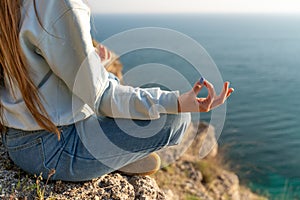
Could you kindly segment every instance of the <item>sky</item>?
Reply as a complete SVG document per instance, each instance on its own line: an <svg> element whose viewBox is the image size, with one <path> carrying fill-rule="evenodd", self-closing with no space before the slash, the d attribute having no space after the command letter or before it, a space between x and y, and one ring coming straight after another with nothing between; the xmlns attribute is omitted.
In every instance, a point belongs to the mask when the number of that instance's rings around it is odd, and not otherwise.
<svg viewBox="0 0 300 200"><path fill-rule="evenodd" d="M300 0L88 0L88 4L89 4L93 12L106 14L107 13L296 13L300 14Z"/></svg>

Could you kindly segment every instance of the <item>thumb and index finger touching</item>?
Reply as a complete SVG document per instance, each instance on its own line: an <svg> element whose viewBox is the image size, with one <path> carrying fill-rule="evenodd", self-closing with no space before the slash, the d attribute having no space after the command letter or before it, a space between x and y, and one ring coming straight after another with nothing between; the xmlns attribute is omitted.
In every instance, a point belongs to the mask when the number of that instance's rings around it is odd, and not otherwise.
<svg viewBox="0 0 300 200"><path fill-rule="evenodd" d="M197 81L193 87L193 90L191 90L195 93L196 97L202 89L203 87L203 86L207 88L208 92L208 96L205 98L209 101L213 101L216 97L216 93L213 84L206 80L207 79L202 78L198 81ZM234 90L233 88L229 88L229 84L230 84L227 80L224 84L223 89L220 95L224 100L224 98L228 98L230 95Z"/></svg>
<svg viewBox="0 0 300 200"><path fill-rule="evenodd" d="M201 78L200 80L195 83L193 87L193 92L196 94L194 95L198 95L198 94L201 90L203 88L204 78Z"/></svg>
<svg viewBox="0 0 300 200"><path fill-rule="evenodd" d="M200 80L195 83L193 87L193 93L194 91L195 95L198 95L200 91L201 91L203 87L206 87L208 91L208 98L214 98L215 94L214 86L208 81L206 80L202 77L201 76Z"/></svg>

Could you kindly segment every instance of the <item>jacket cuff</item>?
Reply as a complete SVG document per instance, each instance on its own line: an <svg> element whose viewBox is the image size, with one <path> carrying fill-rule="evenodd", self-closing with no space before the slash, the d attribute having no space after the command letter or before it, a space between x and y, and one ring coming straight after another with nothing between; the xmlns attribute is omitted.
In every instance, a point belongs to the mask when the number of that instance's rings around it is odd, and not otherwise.
<svg viewBox="0 0 300 200"><path fill-rule="evenodd" d="M178 103L179 91L163 91L159 99L159 113L177 114L178 112Z"/></svg>

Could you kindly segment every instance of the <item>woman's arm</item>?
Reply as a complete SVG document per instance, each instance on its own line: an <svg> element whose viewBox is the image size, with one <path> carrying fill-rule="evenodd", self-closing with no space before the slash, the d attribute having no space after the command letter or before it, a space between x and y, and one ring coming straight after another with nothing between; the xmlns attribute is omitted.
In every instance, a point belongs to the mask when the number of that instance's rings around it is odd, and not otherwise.
<svg viewBox="0 0 300 200"><path fill-rule="evenodd" d="M161 113L194 112L206 112L223 103L229 94L228 83L220 97L216 97L213 87L206 81L204 85L208 88L209 94L207 98L197 98L196 96L201 87L197 83L191 91L180 96L177 91L165 91L155 88L142 89L119 85L116 81L108 78L108 74L104 67L100 65L100 58L94 48L92 42L90 31L90 13L86 6L69 9L55 22L49 31L51 35L48 34L39 44L43 56L46 60L54 74L58 76L67 86L72 92L92 108L96 114L119 118L146 119L152 119L159 118Z"/></svg>
<svg viewBox="0 0 300 200"><path fill-rule="evenodd" d="M90 33L90 19L89 10L83 8L72 8L67 11L55 22L49 31L51 35L48 34L39 44L42 55L46 60L54 74L62 80L72 92L86 103L93 109L95 113L112 117L142 119L159 118L160 113L177 113L177 104L178 92L163 91L158 88L151 88L147 89L135 88L128 86L122 86L118 84L113 80L108 78L108 73L100 63L100 59L95 50L92 43L92 39Z"/></svg>

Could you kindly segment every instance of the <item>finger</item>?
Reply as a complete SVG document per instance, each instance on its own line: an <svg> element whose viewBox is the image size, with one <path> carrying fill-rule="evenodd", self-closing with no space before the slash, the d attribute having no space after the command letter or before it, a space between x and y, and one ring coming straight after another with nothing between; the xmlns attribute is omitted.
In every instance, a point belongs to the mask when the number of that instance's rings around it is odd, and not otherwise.
<svg viewBox="0 0 300 200"><path fill-rule="evenodd" d="M224 103L226 99L226 94L227 96L228 90L229 82L225 82L221 93L215 100L212 104L212 108L216 107Z"/></svg>
<svg viewBox="0 0 300 200"><path fill-rule="evenodd" d="M219 96L217 97L224 100L225 102L226 96L227 94L229 89L229 85L230 83L229 82L225 82L222 90Z"/></svg>
<svg viewBox="0 0 300 200"><path fill-rule="evenodd" d="M106 61L108 58L108 52L106 47L102 45L103 53L104 51L104 57Z"/></svg>
<svg viewBox="0 0 300 200"><path fill-rule="evenodd" d="M205 79L202 77L201 77L199 81L200 84L204 84L203 83Z"/></svg>
<svg viewBox="0 0 300 200"><path fill-rule="evenodd" d="M111 52L107 49L106 48L107 52L107 59L109 60L111 57Z"/></svg>
<svg viewBox="0 0 300 200"><path fill-rule="evenodd" d="M233 88L229 88L227 93L226 96L227 97L221 98L221 96L214 101L211 106L211 109L213 109L223 104L231 94L234 90Z"/></svg>
<svg viewBox="0 0 300 200"><path fill-rule="evenodd" d="M198 80L194 85L193 87L193 91L195 94L196 95L200 92L203 87L203 83L202 85Z"/></svg>
<svg viewBox="0 0 300 200"><path fill-rule="evenodd" d="M234 88L229 88L227 94L226 93L226 98L228 98L232 93L233 91L234 93Z"/></svg>
<svg viewBox="0 0 300 200"><path fill-rule="evenodd" d="M105 60L105 50L102 45L99 45L99 50L101 59L104 60Z"/></svg>
<svg viewBox="0 0 300 200"><path fill-rule="evenodd" d="M206 79L203 84L205 85L208 90L208 94L207 98L206 98L210 105L212 103L216 95L215 94L214 86L208 81Z"/></svg>

